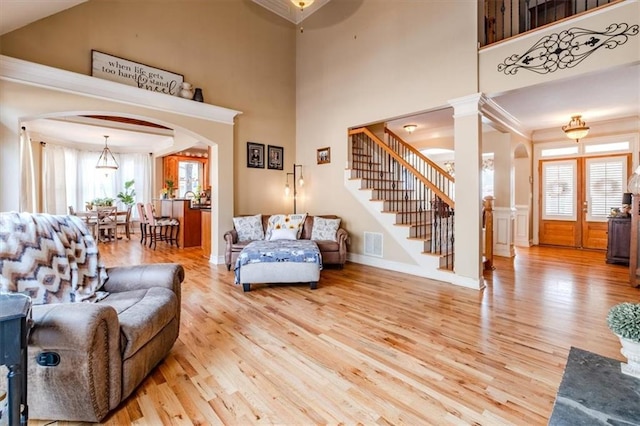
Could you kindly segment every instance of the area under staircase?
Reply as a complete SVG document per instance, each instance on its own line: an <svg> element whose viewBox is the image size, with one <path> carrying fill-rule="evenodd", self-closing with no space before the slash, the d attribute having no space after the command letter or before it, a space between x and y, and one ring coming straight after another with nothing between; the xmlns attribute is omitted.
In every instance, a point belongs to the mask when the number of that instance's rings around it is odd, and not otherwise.
<svg viewBox="0 0 640 426"><path fill-rule="evenodd" d="M455 257L453 249L454 235L455 204L453 199L455 187L454 178L436 164L385 127L384 133L378 136L367 127L349 130L351 155L351 164L346 176L346 185L354 196L364 207L368 209L390 235L403 247L416 263L424 276L442 279L442 273L449 273L453 270Z"/></svg>

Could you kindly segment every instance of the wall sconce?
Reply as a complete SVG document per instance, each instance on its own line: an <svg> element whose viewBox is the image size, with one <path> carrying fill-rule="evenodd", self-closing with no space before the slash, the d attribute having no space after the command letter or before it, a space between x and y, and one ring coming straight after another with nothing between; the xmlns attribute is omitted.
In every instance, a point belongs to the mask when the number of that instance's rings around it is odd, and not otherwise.
<svg viewBox="0 0 640 426"><path fill-rule="evenodd" d="M297 198L297 188L296 181L301 188L304 184L304 180L302 174L302 165L293 164L293 172L286 173L286 177L285 194L287 196L289 195L291 190L288 179L291 174L293 177L293 203L294 209L293 213L296 214L297 212L297 208L296 204ZM296 168L300 167L300 177L301 178L297 179Z"/></svg>
<svg viewBox="0 0 640 426"><path fill-rule="evenodd" d="M589 131L589 128L583 120L581 120L581 115L572 116L571 120L568 125L562 127L563 132L564 131L568 138L577 140L575 141L579 143L579 139L586 137Z"/></svg>
<svg viewBox="0 0 640 426"><path fill-rule="evenodd" d="M408 125L404 125L404 129L410 134L414 131L415 131L418 126L414 124L406 124Z"/></svg>

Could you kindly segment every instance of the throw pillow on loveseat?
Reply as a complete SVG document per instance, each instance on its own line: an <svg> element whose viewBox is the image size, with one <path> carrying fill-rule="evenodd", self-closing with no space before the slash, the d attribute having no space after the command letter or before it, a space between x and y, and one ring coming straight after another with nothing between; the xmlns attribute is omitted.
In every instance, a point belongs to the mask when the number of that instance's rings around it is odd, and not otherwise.
<svg viewBox="0 0 640 426"><path fill-rule="evenodd" d="M349 240L348 232L341 226L340 218L334 215L323 215L315 216L304 214L303 224L298 239L314 240L318 246L322 256L323 261L323 265L337 265L342 268L347 259L347 247ZM225 232L224 237L226 245L225 252L225 263L229 271L235 266L236 261L242 249L248 245L252 240L240 240L237 229L233 229ZM331 228L338 224L338 228L335 233L335 237L327 240L319 239L321 235L317 233L316 238L312 238L314 224L316 219L320 219L318 222L322 228ZM283 217L287 215L257 215L262 217L262 229L267 236L270 218L274 216L279 216ZM321 237L329 236L334 237L325 230ZM292 217L296 215L288 215ZM329 220L330 222L322 221ZM276 220L274 217L274 224Z"/></svg>

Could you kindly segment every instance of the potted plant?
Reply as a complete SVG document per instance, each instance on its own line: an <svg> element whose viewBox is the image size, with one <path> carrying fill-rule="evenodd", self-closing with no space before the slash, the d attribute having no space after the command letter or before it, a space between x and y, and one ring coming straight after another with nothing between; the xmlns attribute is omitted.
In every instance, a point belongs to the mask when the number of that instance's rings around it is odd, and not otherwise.
<svg viewBox="0 0 640 426"><path fill-rule="evenodd" d="M135 196L136 194L133 188L134 181L133 179L125 182L124 187L124 191L118 192L117 197L122 203L128 207L130 207L135 204Z"/></svg>
<svg viewBox="0 0 640 426"><path fill-rule="evenodd" d="M640 303L635 303L626 302L613 306L609 311L607 317L607 323L609 327L618 337L622 346L621 352L628 360L627 364L621 364L621 371L625 374L640 378Z"/></svg>
<svg viewBox="0 0 640 426"><path fill-rule="evenodd" d="M174 198L175 195L174 190L174 181L171 179L166 179L165 182L168 194L169 194L169 198Z"/></svg>
<svg viewBox="0 0 640 426"><path fill-rule="evenodd" d="M114 199L109 197L104 197L106 198L96 198L92 200L92 204L98 207L101 207L112 206L113 204Z"/></svg>

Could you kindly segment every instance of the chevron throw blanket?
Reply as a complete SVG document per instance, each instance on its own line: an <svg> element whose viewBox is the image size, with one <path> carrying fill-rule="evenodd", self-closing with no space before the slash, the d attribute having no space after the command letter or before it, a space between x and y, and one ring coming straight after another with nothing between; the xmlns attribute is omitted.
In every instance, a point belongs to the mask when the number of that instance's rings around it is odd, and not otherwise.
<svg viewBox="0 0 640 426"><path fill-rule="evenodd" d="M10 212L0 214L0 292L18 292L26 294L32 298L33 304L45 304L69 302L92 301L107 295L99 290L107 279L107 274L104 266L100 260L96 242L82 220L75 216L60 216L54 215Z"/></svg>

